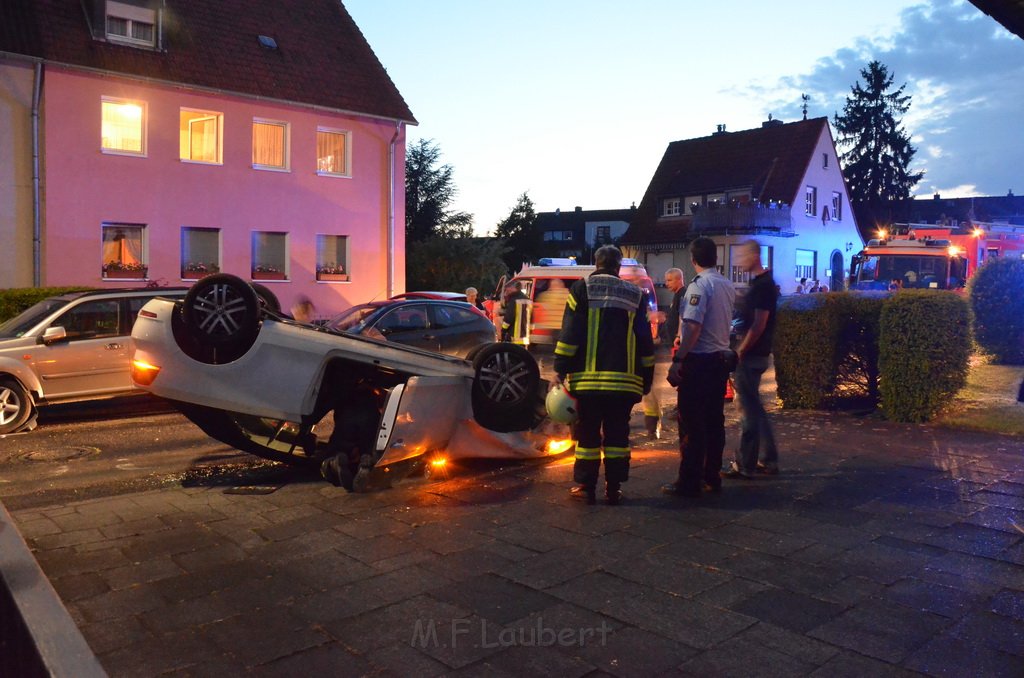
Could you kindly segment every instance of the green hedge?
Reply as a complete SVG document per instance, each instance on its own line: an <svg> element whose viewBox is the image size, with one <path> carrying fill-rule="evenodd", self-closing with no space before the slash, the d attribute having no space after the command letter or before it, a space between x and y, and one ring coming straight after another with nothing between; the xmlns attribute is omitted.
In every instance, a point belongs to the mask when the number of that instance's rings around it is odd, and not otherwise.
<svg viewBox="0 0 1024 678"><path fill-rule="evenodd" d="M887 417L899 421L922 421L931 418L965 384L971 344L967 301L958 294L928 290L907 290L894 295L884 292L846 292L788 297L780 304L774 346L778 394L785 408L821 408L837 399L861 398L874 406L880 402Z"/></svg>
<svg viewBox="0 0 1024 678"><path fill-rule="evenodd" d="M917 422L926 421L939 412L966 383L971 346L970 318L967 300L963 296L950 292L923 290L906 290L892 296L883 304L880 323L879 352L880 387L882 408L888 418L897 421Z"/></svg>
<svg viewBox="0 0 1024 678"><path fill-rule="evenodd" d="M1007 258L990 258L971 279L968 289L971 308L973 314L975 338L981 348L992 355L997 363L1019 365L1024 363L1024 260Z"/></svg>
<svg viewBox="0 0 1024 678"><path fill-rule="evenodd" d="M773 346L778 395L786 408L817 408L822 406L834 387L841 326L839 308L836 300L841 294L829 294L798 295L785 298L779 303Z"/></svg>
<svg viewBox="0 0 1024 678"><path fill-rule="evenodd" d="M91 289L87 287L51 287L49 288L13 288L0 290L0 322L7 320L41 300L69 292Z"/></svg>

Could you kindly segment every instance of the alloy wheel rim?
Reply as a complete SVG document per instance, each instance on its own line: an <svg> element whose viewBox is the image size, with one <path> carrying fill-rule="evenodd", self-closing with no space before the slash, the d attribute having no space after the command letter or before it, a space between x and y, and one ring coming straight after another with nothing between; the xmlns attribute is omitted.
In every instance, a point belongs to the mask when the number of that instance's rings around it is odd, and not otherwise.
<svg viewBox="0 0 1024 678"><path fill-rule="evenodd" d="M480 384L485 395L492 401L505 403L522 400L527 394L530 372L526 363L507 353L497 353L484 363L481 367L479 375Z"/></svg>
<svg viewBox="0 0 1024 678"><path fill-rule="evenodd" d="M208 335L216 335L220 334L231 336L240 332L243 326L243 321L247 311L245 299L236 292L230 284L215 284L206 293L196 298L193 304L193 308L199 321L197 326Z"/></svg>
<svg viewBox="0 0 1024 678"><path fill-rule="evenodd" d="M11 423L19 416L21 409L21 403L19 399L12 389L4 387L0 387L0 425L6 425Z"/></svg>

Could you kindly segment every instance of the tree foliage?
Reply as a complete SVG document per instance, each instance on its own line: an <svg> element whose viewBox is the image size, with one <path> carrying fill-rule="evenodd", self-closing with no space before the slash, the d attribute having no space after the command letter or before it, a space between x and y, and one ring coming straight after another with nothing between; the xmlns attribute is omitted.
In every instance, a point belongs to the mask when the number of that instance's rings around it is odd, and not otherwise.
<svg viewBox="0 0 1024 678"><path fill-rule="evenodd" d="M448 236L452 237L471 236L473 214L451 210L457 191L453 177L453 168L447 164L440 164L441 149L433 140L421 139L406 150L405 169L406 243L418 243L434 236Z"/></svg>
<svg viewBox="0 0 1024 678"><path fill-rule="evenodd" d="M526 191L517 198L516 204L511 210L509 216L497 224L495 233L496 237L503 239L508 247L503 259L510 271L518 271L524 262L536 260L542 252L542 236L535 226L537 216L534 206Z"/></svg>
<svg viewBox="0 0 1024 678"><path fill-rule="evenodd" d="M980 267L971 279L967 289L973 313L975 339L985 351L992 354L997 363L1016 365L1024 364L1024 295L1020 294L1024 286L1024 260L1005 257L993 257Z"/></svg>
<svg viewBox="0 0 1024 678"><path fill-rule="evenodd" d="M415 247L407 249L407 289L412 291L419 290L433 290L462 291L471 286L477 287L482 297L491 293L506 270L503 257L506 248L502 241L491 238L434 236L420 242Z"/></svg>
<svg viewBox="0 0 1024 678"><path fill-rule="evenodd" d="M891 91L894 77L883 64L876 60L860 71L864 84L859 81L854 84L844 106L843 115L834 115L834 125L838 134L838 144L843 150L844 175L853 201L874 207L888 201L908 198L913 188L924 177L924 172L910 172L908 168L916 152L909 135L901 126L901 117L910 109L911 96L904 94L905 84Z"/></svg>

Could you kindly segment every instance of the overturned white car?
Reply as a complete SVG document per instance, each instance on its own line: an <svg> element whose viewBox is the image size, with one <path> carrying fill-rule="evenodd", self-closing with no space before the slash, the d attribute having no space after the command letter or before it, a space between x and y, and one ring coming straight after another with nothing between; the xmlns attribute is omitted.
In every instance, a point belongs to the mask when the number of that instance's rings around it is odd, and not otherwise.
<svg viewBox="0 0 1024 678"><path fill-rule="evenodd" d="M485 344L463 359L297 322L280 313L272 295L230 274L208 275L193 286L183 300L156 298L143 307L133 329L132 377L137 386L176 403L181 411L210 436L244 451L277 461L296 464L319 464L333 449L316 435L315 426L332 410L336 422L347 407L371 411L377 420L372 441L361 446L355 490L389 484L390 480L424 468L441 453L449 458L468 457L536 458L551 454L550 439L568 437L567 429L556 430L544 417L544 390L536 361L523 347L507 343Z"/></svg>

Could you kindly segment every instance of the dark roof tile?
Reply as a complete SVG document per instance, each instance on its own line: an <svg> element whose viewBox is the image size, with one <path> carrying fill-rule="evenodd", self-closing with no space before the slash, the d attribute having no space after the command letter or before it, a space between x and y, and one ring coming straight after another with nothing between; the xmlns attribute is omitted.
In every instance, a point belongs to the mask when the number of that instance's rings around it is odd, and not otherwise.
<svg viewBox="0 0 1024 678"><path fill-rule="evenodd" d="M40 58L57 63L158 80L415 122L412 113L340 0L303 0L302 4L272 0L167 0L163 51L140 49L92 39L81 0L3 0L0 4L0 51ZM278 50L270 50L259 44L258 35L269 35L277 41Z"/></svg>

